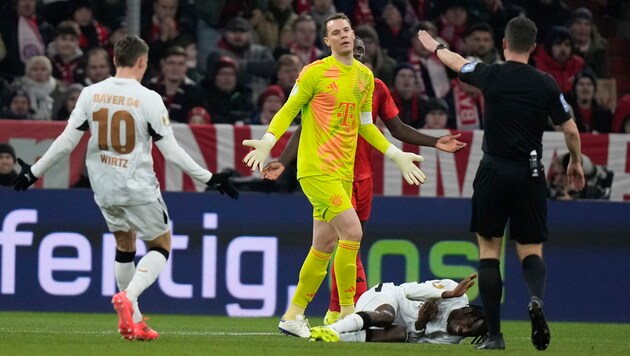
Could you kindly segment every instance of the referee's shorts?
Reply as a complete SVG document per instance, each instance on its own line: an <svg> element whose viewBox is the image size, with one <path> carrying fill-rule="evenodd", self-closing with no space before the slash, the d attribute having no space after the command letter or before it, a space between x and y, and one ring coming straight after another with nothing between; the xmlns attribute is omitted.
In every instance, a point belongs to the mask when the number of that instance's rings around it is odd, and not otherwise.
<svg viewBox="0 0 630 356"><path fill-rule="evenodd" d="M503 236L508 218L510 222L509 235L511 239L523 244L541 243L548 240L547 219L547 203L548 189L545 177L544 168L540 164L539 176L534 178L531 174L528 161L514 161L499 157L484 154L473 182L472 213L470 225L470 231L475 232L486 238Z"/></svg>

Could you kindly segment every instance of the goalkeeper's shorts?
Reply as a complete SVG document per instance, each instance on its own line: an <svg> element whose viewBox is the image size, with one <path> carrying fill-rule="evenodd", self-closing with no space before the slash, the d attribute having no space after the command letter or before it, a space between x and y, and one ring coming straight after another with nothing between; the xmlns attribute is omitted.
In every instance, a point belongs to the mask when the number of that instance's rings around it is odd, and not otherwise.
<svg viewBox="0 0 630 356"><path fill-rule="evenodd" d="M309 200L313 207L313 219L328 222L344 211L353 208L351 200L352 188L352 181L344 181L339 178L330 176L309 176L298 179L303 191Z"/></svg>

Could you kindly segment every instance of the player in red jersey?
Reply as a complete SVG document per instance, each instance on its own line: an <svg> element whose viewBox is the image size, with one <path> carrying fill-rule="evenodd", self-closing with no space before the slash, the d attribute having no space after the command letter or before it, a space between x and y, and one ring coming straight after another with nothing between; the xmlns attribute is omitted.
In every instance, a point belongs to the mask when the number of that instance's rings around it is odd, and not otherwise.
<svg viewBox="0 0 630 356"><path fill-rule="evenodd" d="M467 144L457 140L461 134L453 135L445 135L438 138L424 134L402 122L398 115L399 111L386 85L379 79L375 78L372 108L372 115L374 123L379 116L393 137L403 142L415 145L433 147L443 151L453 153L463 148ZM359 136L356 152L352 198L352 202L363 228L369 218L372 204L373 188L373 183L372 179L373 171L371 156L372 146ZM263 169L263 179L275 180L283 173L286 166L297 158L297 151L301 129L301 125L293 134L282 153L278 161L271 162ZM335 279L334 264L331 272L333 280L329 308L324 321L326 325L331 324L339 318L340 309L338 292ZM355 303L358 299L367 289L367 281L359 253L356 261L357 265ZM355 41L354 58L364 63L365 46L362 40L356 36Z"/></svg>

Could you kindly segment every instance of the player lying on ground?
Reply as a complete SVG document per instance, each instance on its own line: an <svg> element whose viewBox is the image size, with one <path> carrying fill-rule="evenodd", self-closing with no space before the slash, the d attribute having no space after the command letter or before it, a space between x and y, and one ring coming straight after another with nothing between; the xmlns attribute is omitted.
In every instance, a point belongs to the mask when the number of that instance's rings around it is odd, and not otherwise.
<svg viewBox="0 0 630 356"><path fill-rule="evenodd" d="M488 331L482 309L476 306L470 306L465 292L474 285L475 273L458 283L449 279L428 281L421 283L405 283L398 286L392 283L382 283L370 289L361 296L356 306L357 312L328 326L312 327L310 341L335 342L339 341L356 342L413 342L443 344L458 344L466 337L481 337Z"/></svg>

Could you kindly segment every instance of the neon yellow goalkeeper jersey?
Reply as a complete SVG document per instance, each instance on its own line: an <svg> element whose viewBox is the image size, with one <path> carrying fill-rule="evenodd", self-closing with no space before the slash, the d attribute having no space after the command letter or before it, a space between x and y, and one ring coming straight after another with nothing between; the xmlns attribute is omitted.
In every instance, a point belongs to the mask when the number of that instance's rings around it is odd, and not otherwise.
<svg viewBox="0 0 630 356"><path fill-rule="evenodd" d="M339 62L332 55L323 59L315 61L303 68L287 101L271 122L268 131L278 138L284 133L296 115L301 109L302 129L298 152L298 178L317 175L329 175L352 181L358 132L361 122L361 113L368 113L371 120L374 79L372 72L364 65L355 59L350 67Z"/></svg>

